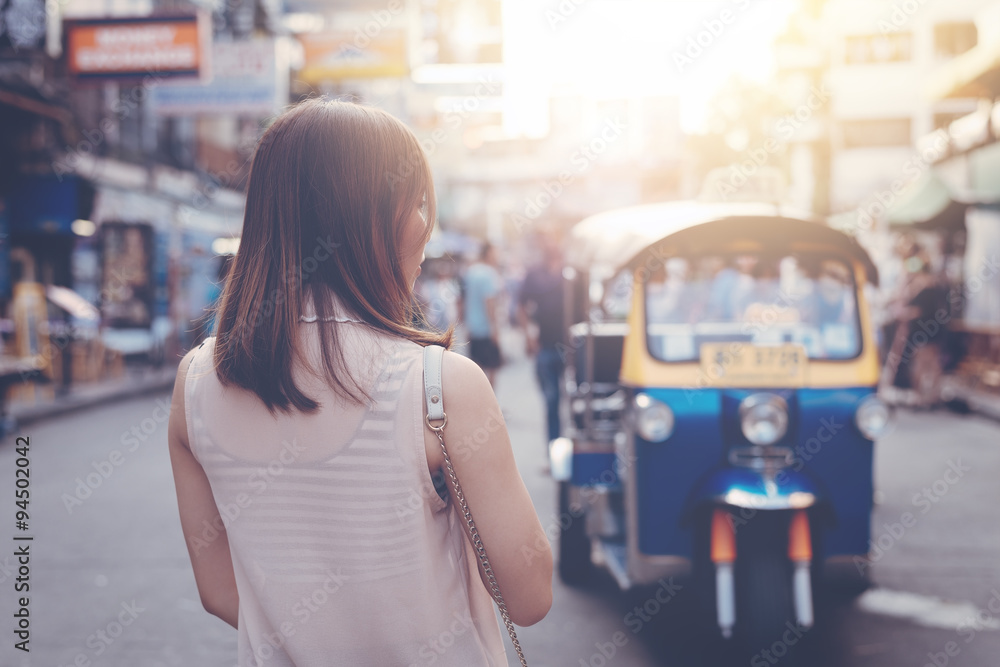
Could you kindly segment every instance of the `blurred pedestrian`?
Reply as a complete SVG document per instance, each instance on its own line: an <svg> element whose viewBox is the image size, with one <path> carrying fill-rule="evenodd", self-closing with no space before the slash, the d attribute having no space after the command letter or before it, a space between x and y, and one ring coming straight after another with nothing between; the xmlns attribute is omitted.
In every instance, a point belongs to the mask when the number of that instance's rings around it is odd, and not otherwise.
<svg viewBox="0 0 1000 667"><path fill-rule="evenodd" d="M278 118L267 130L251 163L241 243L224 289L217 333L185 356L176 375L168 438L182 527L202 604L207 610L238 629L238 666L302 667L412 665L433 657L438 666L507 666L501 632L486 583L451 487L441 489L443 448L426 425L422 353L427 344L449 344L451 336L412 328L413 287L436 212L430 167L415 136L388 112L349 103L309 100ZM552 559L547 540L514 461L509 438L495 395L481 370L462 356L445 351L441 377L450 459L489 552L492 569L514 624L538 623L551 606ZM438 638L448 636L447 650L438 650Z"/></svg>
<svg viewBox="0 0 1000 667"><path fill-rule="evenodd" d="M483 369L491 384L495 386L495 375L502 362L499 341L498 303L502 288L502 280L497 268L496 248L487 241L481 248L479 259L468 267L464 277L462 293L462 311L464 322L470 341L470 357Z"/></svg>
<svg viewBox="0 0 1000 667"><path fill-rule="evenodd" d="M905 245L903 261L904 276L890 305L890 313L895 320L891 346L887 359L887 371L894 387L912 392L915 405L924 408L934 407L940 400L941 384L943 372L943 344L947 334L947 322L949 318L947 287L932 273L929 258L918 244Z"/></svg>
<svg viewBox="0 0 1000 667"><path fill-rule="evenodd" d="M521 289L519 299L521 324L525 331L528 354L535 357L536 376L545 401L547 437L549 442L561 435L560 403L564 366L563 352L565 345L564 298L561 255L557 247L546 245L542 263L528 271ZM534 323L535 328L529 327L529 320Z"/></svg>
<svg viewBox="0 0 1000 667"><path fill-rule="evenodd" d="M427 325L438 331L447 331L458 321L458 303L460 292L460 287L455 277L455 261L449 257L443 257L430 262L428 274L418 281L419 287L418 294L426 320Z"/></svg>

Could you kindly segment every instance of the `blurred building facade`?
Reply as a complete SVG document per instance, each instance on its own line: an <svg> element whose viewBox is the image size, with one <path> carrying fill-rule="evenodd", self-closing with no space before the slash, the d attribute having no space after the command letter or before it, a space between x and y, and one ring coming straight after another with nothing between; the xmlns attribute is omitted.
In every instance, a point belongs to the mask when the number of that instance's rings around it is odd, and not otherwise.
<svg viewBox="0 0 1000 667"><path fill-rule="evenodd" d="M243 182L262 121L288 102L289 59L281 34L279 5L263 0L200 5L149 0L70 0L58 3L7 0L0 43L0 295L6 316L12 312L18 283L68 287L99 309L99 317L90 318L65 310L66 303L52 300L40 320L72 322L72 335L44 351L46 365L58 367L59 374L86 381L111 371L102 362L132 356L159 361L188 347L199 333L194 322L205 313L221 261L218 240L238 236L242 220Z"/></svg>
<svg viewBox="0 0 1000 667"><path fill-rule="evenodd" d="M46 10L44 0L3 0L0 56L0 316L9 315L16 282L68 287L99 309L98 321L77 323L80 334L124 355L173 357L203 335L204 310L217 296L220 270L240 231L249 157L267 122L285 105L306 96L325 95L374 104L404 119L419 136L435 171L441 227L447 231L518 247L530 257L536 233L559 235L581 218L603 209L677 197L695 191L686 175L678 98L654 93L628 95L557 83L527 86L523 71L532 67L530 44L508 38L509 26L540 14L533 2L490 0L230 0L223 2L164 0L64 0ZM50 307L50 318L67 315L57 307Z"/></svg>
<svg viewBox="0 0 1000 667"><path fill-rule="evenodd" d="M524 242L536 232L556 233L597 210L678 196L681 177L682 145L677 98L657 96L616 97L554 84L530 89L522 72L531 66L531 48L523 40L510 40L504 30L513 23L542 16L534 3L492 0L356 1L329 7L313 0L292 0L290 4L304 49L304 64L294 77L293 94L328 94L375 104L403 118L419 136L434 168L441 226L447 230L507 244Z"/></svg>
<svg viewBox="0 0 1000 667"><path fill-rule="evenodd" d="M792 112L785 118L789 133L792 197L796 204L823 214L854 214L873 202L873 194L889 191L895 200L901 187L928 173L933 156L916 151L921 139L976 109L976 97L939 98L927 94L924 83L936 69L974 48L982 39L976 19L991 0L959 0L947 3L900 2L891 0L802 0L785 34L775 42L776 89ZM814 90L819 92L825 104L814 107L802 104Z"/></svg>
<svg viewBox="0 0 1000 667"><path fill-rule="evenodd" d="M958 371L966 387L1000 392L1000 2L994 0L979 10L975 23L979 39L975 47L935 69L922 87L926 95L941 103L971 98L977 101L974 111L950 121L942 133L944 147L933 156L933 179L923 189L931 192L933 183L939 184L944 193L935 200L923 192L923 200L933 203L914 224L932 231L943 239L943 246L955 259L953 300L955 321L949 326L961 336L967 352Z"/></svg>
<svg viewBox="0 0 1000 667"><path fill-rule="evenodd" d="M833 213L862 206L874 189L890 188L894 180L912 180L929 167L925 160L913 161L917 139L976 109L976 98L931 99L924 91L923 83L935 68L975 47L979 40L975 17L991 0L958 0L946 3L906 3L889 1L831 0L823 7L822 24L830 39L830 63L827 82L832 97L830 135L832 150L830 202Z"/></svg>

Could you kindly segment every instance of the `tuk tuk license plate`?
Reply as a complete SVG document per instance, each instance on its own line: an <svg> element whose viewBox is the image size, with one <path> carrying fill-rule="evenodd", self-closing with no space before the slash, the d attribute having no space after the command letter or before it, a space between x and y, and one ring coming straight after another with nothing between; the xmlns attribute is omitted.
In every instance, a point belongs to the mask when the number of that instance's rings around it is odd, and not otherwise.
<svg viewBox="0 0 1000 667"><path fill-rule="evenodd" d="M708 386L727 387L804 387L808 358L804 345L791 343L773 346L758 346L743 342L707 343L700 347L701 367Z"/></svg>

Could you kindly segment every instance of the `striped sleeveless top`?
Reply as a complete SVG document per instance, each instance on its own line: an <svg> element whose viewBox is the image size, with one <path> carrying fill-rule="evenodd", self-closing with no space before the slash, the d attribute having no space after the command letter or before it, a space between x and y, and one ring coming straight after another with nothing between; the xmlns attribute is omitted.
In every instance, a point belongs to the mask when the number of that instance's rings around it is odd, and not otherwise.
<svg viewBox="0 0 1000 667"><path fill-rule="evenodd" d="M315 414L271 415L256 395L236 387L222 387L213 369L214 338L207 339L193 356L185 382L186 419L191 450L206 472L229 542L239 596L238 667L506 666L501 630L490 596L480 580L474 554L456 514L436 490L428 469L423 433L422 347L378 332L362 324L348 322L300 323L299 336L306 363L296 362L292 373L299 387L322 404ZM369 388L374 403L364 407L343 402L310 368L320 368L318 326L337 326L346 365L362 387Z"/></svg>

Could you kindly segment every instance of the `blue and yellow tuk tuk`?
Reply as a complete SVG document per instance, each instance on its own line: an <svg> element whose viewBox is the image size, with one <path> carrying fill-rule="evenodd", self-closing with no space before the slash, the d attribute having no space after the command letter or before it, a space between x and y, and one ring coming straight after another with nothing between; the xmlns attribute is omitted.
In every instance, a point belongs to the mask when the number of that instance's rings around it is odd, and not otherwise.
<svg viewBox="0 0 1000 667"><path fill-rule="evenodd" d="M552 476L559 482L560 511L559 573L568 584L584 582L598 563L607 568L623 588L654 583L666 577L687 577L704 596L723 637L735 634L755 646L770 645L789 627L809 628L814 623L813 590L819 579L835 575L865 586L873 494L873 443L889 426L890 410L875 396L881 366L865 291L879 280L874 264L853 238L809 216L769 204L674 202L615 210L590 217L573 227L566 250L567 378L565 436L549 443Z"/></svg>

